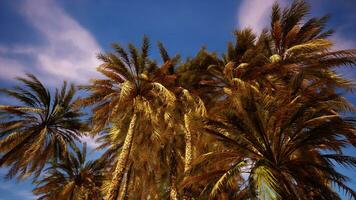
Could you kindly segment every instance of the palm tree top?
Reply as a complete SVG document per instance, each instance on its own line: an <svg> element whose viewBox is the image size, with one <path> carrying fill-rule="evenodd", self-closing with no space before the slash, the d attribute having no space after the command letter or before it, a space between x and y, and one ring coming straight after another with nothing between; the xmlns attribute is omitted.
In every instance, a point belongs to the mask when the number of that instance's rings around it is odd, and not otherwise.
<svg viewBox="0 0 356 200"><path fill-rule="evenodd" d="M75 88L73 84L68 87L66 81L60 90L56 89L54 94L51 94L47 88L32 74L27 74L27 77L18 79L24 86L16 86L12 89L2 89L1 92L17 100L13 105L0 105L0 114L3 118L0 123L0 131L2 139L0 143L0 152L3 153L0 159L0 166L11 166L7 176L11 177L19 173L19 177L25 177L35 172L35 178L39 175L46 162L50 160L62 157L70 146L75 146L75 141L78 141L87 125L81 121L82 113L73 107L75 92Z"/></svg>

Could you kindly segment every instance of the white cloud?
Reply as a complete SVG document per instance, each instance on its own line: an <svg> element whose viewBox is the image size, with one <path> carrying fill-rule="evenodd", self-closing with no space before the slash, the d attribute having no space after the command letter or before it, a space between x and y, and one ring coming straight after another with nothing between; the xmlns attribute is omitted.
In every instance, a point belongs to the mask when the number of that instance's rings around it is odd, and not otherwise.
<svg viewBox="0 0 356 200"><path fill-rule="evenodd" d="M10 59L2 56L0 56L0 69L1 67L0 79L6 79L13 78L20 75L21 74L25 71L26 68L25 67L22 63L14 59Z"/></svg>
<svg viewBox="0 0 356 200"><path fill-rule="evenodd" d="M15 47L0 47L0 53L15 54L24 54L29 56L35 60L34 66L39 73L41 79L46 82L55 83L61 82L64 79L82 83L86 81L91 77L95 75L95 69L99 62L96 58L97 53L101 51L100 47L93 36L89 32L70 16L52 0L26 0L21 1L20 12L31 25L41 34L43 41L41 45L33 44L33 46L24 46L18 45ZM3 58L0 62L1 70L6 72L17 73L18 76L23 73L23 68L24 64L13 62Z"/></svg>
<svg viewBox="0 0 356 200"><path fill-rule="evenodd" d="M264 28L268 28L270 21L270 16L272 9L273 4L276 2L280 5L282 9L288 5L293 1L291 0L242 0L239 6L237 14L238 27L241 29L241 28L245 28L249 27L253 29L256 33L260 33Z"/></svg>
<svg viewBox="0 0 356 200"><path fill-rule="evenodd" d="M253 29L256 33L259 33L267 26L270 19L269 17L273 3L276 1L274 0L243 0L240 5L238 11L238 26L240 29L249 27Z"/></svg>

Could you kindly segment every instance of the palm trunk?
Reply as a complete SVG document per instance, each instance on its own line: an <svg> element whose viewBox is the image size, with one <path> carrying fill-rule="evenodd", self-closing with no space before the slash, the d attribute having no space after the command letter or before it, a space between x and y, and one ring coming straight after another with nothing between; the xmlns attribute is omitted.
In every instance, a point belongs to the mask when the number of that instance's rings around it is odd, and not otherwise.
<svg viewBox="0 0 356 200"><path fill-rule="evenodd" d="M134 114L131 119L125 140L120 154L116 165L115 170L113 173L113 177L111 181L110 187L108 193L106 197L106 200L116 200L119 192L121 182L124 174L132 144L133 140L134 132L134 127L136 123L137 116Z"/></svg>
<svg viewBox="0 0 356 200"><path fill-rule="evenodd" d="M120 197L119 196L118 200L124 200L128 198L128 194L127 194L130 182L131 175L132 163L131 164L126 174L126 178L124 180L122 191Z"/></svg>
<svg viewBox="0 0 356 200"><path fill-rule="evenodd" d="M184 116L185 134L185 146L186 144L185 153L185 163L184 168L185 178L189 176L189 171L192 166L192 147L193 149L192 140L192 136L189 125L188 121L188 117L186 113ZM190 198L189 191L190 189L185 187L183 197L184 200L189 200Z"/></svg>
<svg viewBox="0 0 356 200"><path fill-rule="evenodd" d="M184 173L188 173L189 169L191 168L192 162L192 136L189 125L187 121L187 115L184 116L185 130L185 146L186 144L185 153L185 160Z"/></svg>
<svg viewBox="0 0 356 200"><path fill-rule="evenodd" d="M177 180L177 164L174 150L173 149L171 153L170 168L170 200L178 200Z"/></svg>

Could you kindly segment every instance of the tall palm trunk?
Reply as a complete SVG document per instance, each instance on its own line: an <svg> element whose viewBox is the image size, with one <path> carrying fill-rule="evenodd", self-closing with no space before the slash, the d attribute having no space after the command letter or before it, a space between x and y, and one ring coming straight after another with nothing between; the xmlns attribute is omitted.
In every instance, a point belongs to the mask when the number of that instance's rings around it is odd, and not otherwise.
<svg viewBox="0 0 356 200"><path fill-rule="evenodd" d="M126 200L128 197L128 193L130 182L131 175L132 163L131 164L126 174L126 178L124 180L123 186L121 190L122 190L120 197L119 196L118 200Z"/></svg>
<svg viewBox="0 0 356 200"><path fill-rule="evenodd" d="M137 118L136 114L134 114L131 119L125 140L120 154L116 165L115 170L113 173L113 177L111 181L110 187L108 193L106 197L106 200L116 200L119 192L121 182L124 174L132 144L134 135L134 127L136 123Z"/></svg>
<svg viewBox="0 0 356 200"><path fill-rule="evenodd" d="M170 200L178 200L177 180L177 168L176 155L174 150L171 151L170 169Z"/></svg>
<svg viewBox="0 0 356 200"><path fill-rule="evenodd" d="M185 114L184 117L185 135L185 158L184 169L185 177L188 177L189 175L189 169L191 168L192 164L192 157L193 159L192 150L193 146L192 141L192 135L191 133L187 114ZM183 197L184 200L188 200L190 199L189 192L190 189L185 187Z"/></svg>
<svg viewBox="0 0 356 200"><path fill-rule="evenodd" d="M186 174L191 167L192 163L192 135L191 133L187 114L184 115L185 134L185 160L184 171Z"/></svg>

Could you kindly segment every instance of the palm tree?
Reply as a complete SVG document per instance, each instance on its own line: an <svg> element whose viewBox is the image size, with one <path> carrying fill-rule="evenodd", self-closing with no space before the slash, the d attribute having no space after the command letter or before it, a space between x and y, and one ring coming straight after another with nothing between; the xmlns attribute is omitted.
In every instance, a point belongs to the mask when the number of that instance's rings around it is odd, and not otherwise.
<svg viewBox="0 0 356 200"><path fill-rule="evenodd" d="M335 67L346 66L351 66L356 64L356 51L352 49L350 50L332 50L333 44L328 38L334 32L331 30L324 30L329 16L325 16L318 18L313 18L306 20L305 18L309 11L309 7L307 3L299 0L292 3L290 7L282 11L278 4L275 4L272 9L270 35L271 39L270 44L274 48L270 48L271 56L270 58L271 64L259 73L259 75L273 73L278 75L283 82L288 83L295 74L303 74L305 80L301 80L306 88L309 84L320 88L323 87L327 88L330 92L336 88L343 88L351 91L353 86L351 82L338 75L335 71Z"/></svg>
<svg viewBox="0 0 356 200"><path fill-rule="evenodd" d="M86 144L83 144L82 150L76 149L61 160L55 162L51 162L49 167L45 171L45 176L34 183L38 186L33 191L34 194L38 196L38 200L53 200L57 199L80 200L89 200L94 199L98 200L103 199L100 189L104 178L104 163L102 160L90 161L86 161L86 150L87 152Z"/></svg>
<svg viewBox="0 0 356 200"><path fill-rule="evenodd" d="M207 53L201 54L188 62L181 67L182 77L185 84L200 91L204 95L203 100L209 99L207 106L210 117L220 116L225 123L226 116L220 112L230 105L225 101L238 93L245 93L241 87L241 83L250 83L251 90L277 98L282 98L280 90L286 90L286 94L290 95L289 100L293 99L319 96L327 94L329 98L327 114L353 110L349 104L341 96L336 93L336 88L341 88L352 91L352 83L336 74L333 68L343 65L354 65L356 60L355 50L331 51L332 44L327 38L333 31L323 31L327 17L315 18L303 22L309 8L304 1L295 1L290 7L281 12L277 3L273 6L271 31L264 30L258 38L250 29L235 31L236 43L229 43L227 53L223 55L221 59L211 56ZM194 176L184 182L188 183L210 176L209 182L204 182L202 188L198 188L199 192L211 189L213 197L219 189L223 197L228 190L231 198L243 198L249 195L249 188L244 187L240 188L236 183L247 186L240 169L251 165L251 158L245 159L241 156L246 152L219 152L215 154L214 150L206 155L206 160L215 164L204 170L200 169L201 176ZM348 138L344 143L355 144L355 138L349 128L342 137ZM232 134L218 126L214 133ZM211 58L207 65L200 67L200 63L207 60L207 58ZM353 158L345 157L346 162L354 163ZM268 141L264 137L257 140ZM227 177L232 177L226 185ZM272 191L263 186L264 191ZM229 149L230 145L225 144L225 148ZM273 198L276 192L270 192ZM331 197L335 197L331 193L326 192ZM338 106L331 105L331 102L338 104ZM215 98L205 98L213 95ZM205 166L203 161L199 166ZM250 99L251 104L256 100ZM330 179L327 179L325 182L330 183ZM193 73L200 70L204 72ZM192 65L192 60L197 64ZM352 195L353 192L346 188ZM266 144L260 144L263 148ZM237 166L233 170L231 166ZM221 166L215 163L222 163ZM231 140L227 136L226 140ZM235 158L235 162L230 161ZM225 138L220 134L219 137ZM231 194L235 192L235 196ZM319 193L314 191L312 193Z"/></svg>
<svg viewBox="0 0 356 200"><path fill-rule="evenodd" d="M264 64L264 67L260 70L256 70L257 66L251 65L245 76L253 79L265 75L274 75L284 83L288 83L295 74L302 73L307 81L303 81L305 85L311 84L318 85L318 87L328 87L330 91L331 88L340 87L348 90L352 89L352 83L340 76L334 71L335 67L346 66L351 66L356 64L356 52L354 49L346 50L332 50L333 44L328 38L334 32L331 30L324 30L328 20L328 16L317 18L305 19L309 11L309 5L304 1L296 0L287 8L282 11L279 5L275 4L272 9L270 33L268 37L265 41L267 49L265 52L269 52L269 63Z"/></svg>
<svg viewBox="0 0 356 200"><path fill-rule="evenodd" d="M194 97L190 94L188 90L182 89L179 96L179 102L177 106L181 115L180 114L181 129L184 133L185 152L184 161L184 179L189 177L189 173L191 169L194 156L194 151L195 145L199 145L196 141L199 135L198 133L203 130L202 121L206 116L206 109L204 104L202 100L198 97ZM190 195L189 188L185 188L185 190L183 193L183 199L190 199Z"/></svg>
<svg viewBox="0 0 356 200"><path fill-rule="evenodd" d="M73 101L75 93L75 89L73 85L69 87L64 83L60 91L56 90L55 94L52 97L50 93L34 75L28 74L26 78L17 78L25 86L17 86L12 89L4 89L0 91L9 96L14 98L22 104L15 105L0 105L0 115L5 118L0 123L0 132L1 136L0 147L0 151L2 155L0 159L0 166L9 166L10 168L7 174L8 179L18 174L20 179L33 174L38 177L47 161L54 160L65 157L70 148L75 148L75 142L83 135L81 131L87 126L81 120L82 113L73 108Z"/></svg>
<svg viewBox="0 0 356 200"><path fill-rule="evenodd" d="M351 197L355 198L355 192L344 183L348 178L335 170L333 162L352 167L356 166L356 158L342 154L342 148L347 144L354 144L355 138L354 128L355 122L339 115L336 111L345 111L346 108L350 108L345 100L336 95L326 93L320 94L291 96L289 90L280 91L274 96L259 90L254 86L241 80L235 80L237 85L226 101L226 110L213 116L206 123L206 131L215 136L225 144L226 148L222 150L208 153L196 161L196 168L195 175L185 181L184 185L190 185L196 182L202 182L206 185L202 191L210 191L209 196L213 198L226 191L234 191L229 198L241 197L264 199L341 199L330 185L335 184L344 190ZM206 168L203 174L198 168Z"/></svg>
<svg viewBox="0 0 356 200"><path fill-rule="evenodd" d="M175 123L172 123L174 115L175 103L176 99L173 93L166 88L175 81L175 75L167 75L174 59L166 61L163 66L159 68L157 64L148 58L148 53L149 43L147 37L144 37L143 43L140 51L130 43L128 47L129 53L118 44L113 44L116 54L110 53L99 55L99 57L104 63L97 69L107 78L92 80L92 85L83 88L90 90L91 94L77 103L83 106L90 105L94 105L92 121L93 123L93 132L98 133L105 127L111 127L106 136L109 147L108 152L112 152L119 156L113 156L116 161L111 182L108 190L106 199L111 200L116 199L119 194L120 189L120 185L129 164L133 162L133 168L132 173L136 174L135 169L142 171L147 174L152 175L154 168L148 167L149 171L143 170L142 166L135 165L135 160L140 157L144 158L146 165L155 164L147 155L157 156L156 153L159 150L161 137L170 133L163 131L173 127ZM146 156L142 157L142 152L147 152Z"/></svg>
<svg viewBox="0 0 356 200"><path fill-rule="evenodd" d="M353 87L352 82L342 77L335 72L335 67L346 66L351 66L356 64L356 50L352 49L346 50L334 50L332 41L327 38L334 32L331 30L324 30L329 16L317 17L307 19L306 17L309 11L309 6L304 0L295 0L289 7L282 10L278 4L274 4L271 16L271 25L269 29L265 29L258 37L251 29L246 29L235 31L236 42L228 44L227 51L220 58L213 54L206 52L206 50L202 51L194 58L183 64L178 70L180 79L187 88L194 88L189 91L200 90L204 97L209 96L214 96L219 99L223 95L222 90L225 86L229 86L232 78L237 78L247 81L258 81L259 85L265 88L270 87L273 92L289 84L294 76L303 74L304 80L301 80L305 86L310 85L317 87L334 88L342 88L351 91ZM211 95L213 91L215 95ZM201 98L205 101L206 98Z"/></svg>

